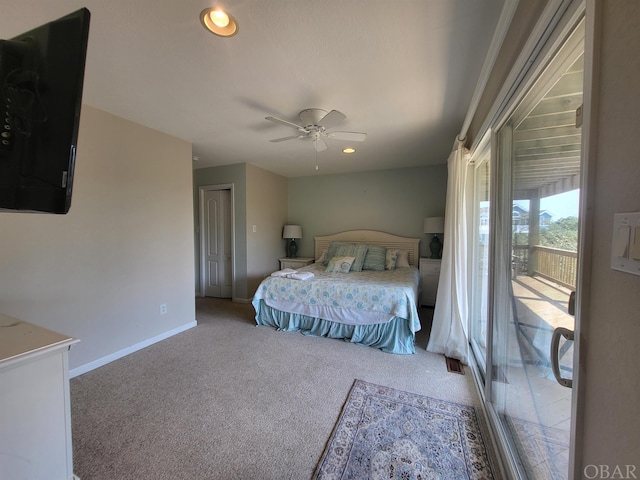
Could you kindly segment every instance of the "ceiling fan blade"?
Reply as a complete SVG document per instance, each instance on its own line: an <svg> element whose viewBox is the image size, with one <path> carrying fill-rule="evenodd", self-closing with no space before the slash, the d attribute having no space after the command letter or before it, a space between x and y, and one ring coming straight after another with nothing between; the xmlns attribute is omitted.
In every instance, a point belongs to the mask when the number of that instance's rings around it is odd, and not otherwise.
<svg viewBox="0 0 640 480"><path fill-rule="evenodd" d="M333 139L352 141L364 141L366 138L366 133L352 132L339 131L330 132L326 133L326 136Z"/></svg>
<svg viewBox="0 0 640 480"><path fill-rule="evenodd" d="M346 115L336 110L332 110L319 121L318 124L326 129L332 128L334 126L346 119Z"/></svg>
<svg viewBox="0 0 640 480"><path fill-rule="evenodd" d="M316 151L318 152L323 151L327 149L327 146L325 142L320 138L314 138L313 141L314 146Z"/></svg>
<svg viewBox="0 0 640 480"><path fill-rule="evenodd" d="M298 135L296 136L291 136L274 139L270 140L270 142L274 142L275 143L290 140L296 139L305 138L305 135Z"/></svg>
<svg viewBox="0 0 640 480"><path fill-rule="evenodd" d="M265 119L276 123L295 128L299 130L304 131L304 127L295 124L284 120L269 116L268 115Z"/></svg>

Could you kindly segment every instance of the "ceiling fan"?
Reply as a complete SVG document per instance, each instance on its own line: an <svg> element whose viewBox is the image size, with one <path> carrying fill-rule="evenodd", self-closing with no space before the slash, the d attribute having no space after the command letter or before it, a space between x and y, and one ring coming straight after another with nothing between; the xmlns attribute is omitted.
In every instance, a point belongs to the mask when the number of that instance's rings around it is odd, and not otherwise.
<svg viewBox="0 0 640 480"><path fill-rule="evenodd" d="M334 109L328 113L321 109L305 109L298 114L301 121L300 125L289 122L284 120L269 116L264 119L297 129L300 133L297 135L269 140L272 142L279 142L296 139L312 138L315 150L319 152L327 149L327 145L323 137L334 139L352 141L364 141L366 138L366 133L339 131L326 131L347 118L344 114Z"/></svg>

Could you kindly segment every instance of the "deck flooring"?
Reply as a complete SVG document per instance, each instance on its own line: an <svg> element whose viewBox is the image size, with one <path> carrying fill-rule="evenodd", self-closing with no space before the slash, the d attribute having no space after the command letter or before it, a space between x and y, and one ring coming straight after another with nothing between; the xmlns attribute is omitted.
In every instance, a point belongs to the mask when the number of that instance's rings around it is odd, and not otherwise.
<svg viewBox="0 0 640 480"><path fill-rule="evenodd" d="M503 416L528 473L534 478L565 479L567 474L571 409L571 389L561 386L555 381L550 364L550 347L553 330L559 326L574 330L574 317L568 314L567 307L570 290L541 278L521 275L513 279L512 284L514 304L514 316L510 331L508 344L508 364L505 370L507 383L501 385L503 402ZM571 379L573 364L573 343L562 340L561 344L560 364L562 376Z"/></svg>

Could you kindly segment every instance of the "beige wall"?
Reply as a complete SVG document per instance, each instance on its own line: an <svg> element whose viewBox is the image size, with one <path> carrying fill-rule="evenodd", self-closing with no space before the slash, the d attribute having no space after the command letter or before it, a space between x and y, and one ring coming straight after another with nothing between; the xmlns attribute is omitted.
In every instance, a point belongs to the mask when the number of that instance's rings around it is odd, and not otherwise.
<svg viewBox="0 0 640 480"><path fill-rule="evenodd" d="M285 256L285 242L282 238L282 226L287 223L287 178L275 174L251 165L247 165L246 172L247 196L247 221L246 225L247 245L247 277L248 293L252 297L263 277L279 268L278 259ZM254 233L253 229L254 224L257 229Z"/></svg>
<svg viewBox="0 0 640 480"><path fill-rule="evenodd" d="M585 313L583 321L581 360L581 382L584 400L583 433L576 443L582 451L582 467L577 472L579 477L587 465L607 465L612 473L616 466L632 465L636 467L635 475L640 478L640 418L638 407L640 396L640 376L635 368L640 350L640 277L610 269L610 258L614 213L640 211L640 160L638 156L638 134L640 123L638 115L640 66L640 3L632 0L608 0L596 2L602 10L596 17L596 25L602 30L598 41L601 52L596 56L595 69L600 81L594 92L594 102L598 110L592 136L592 150L588 161L593 162L594 188L591 193L592 215L591 287L584 302Z"/></svg>
<svg viewBox="0 0 640 480"><path fill-rule="evenodd" d="M193 224L191 144L130 122L85 105L82 110L72 205L68 215L0 213L1 248L0 253L0 312L82 339L70 352L70 368L79 368L150 339L187 326L195 321L193 273ZM167 304L168 314L160 316L159 304Z"/></svg>

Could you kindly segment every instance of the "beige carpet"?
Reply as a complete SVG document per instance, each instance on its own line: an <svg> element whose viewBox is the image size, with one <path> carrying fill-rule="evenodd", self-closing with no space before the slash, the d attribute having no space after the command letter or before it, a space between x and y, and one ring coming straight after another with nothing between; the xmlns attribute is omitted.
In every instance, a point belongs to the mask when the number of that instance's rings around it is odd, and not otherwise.
<svg viewBox="0 0 640 480"><path fill-rule="evenodd" d="M432 310L421 309L423 331L417 339L417 355L395 355L337 340L309 337L296 332L279 332L269 327L255 327L253 306L209 298L196 300L197 327L71 380L71 394L75 473L83 480L206 479L310 479L356 378L402 390L470 405L479 405L472 376L448 373L444 358L425 351Z"/></svg>

